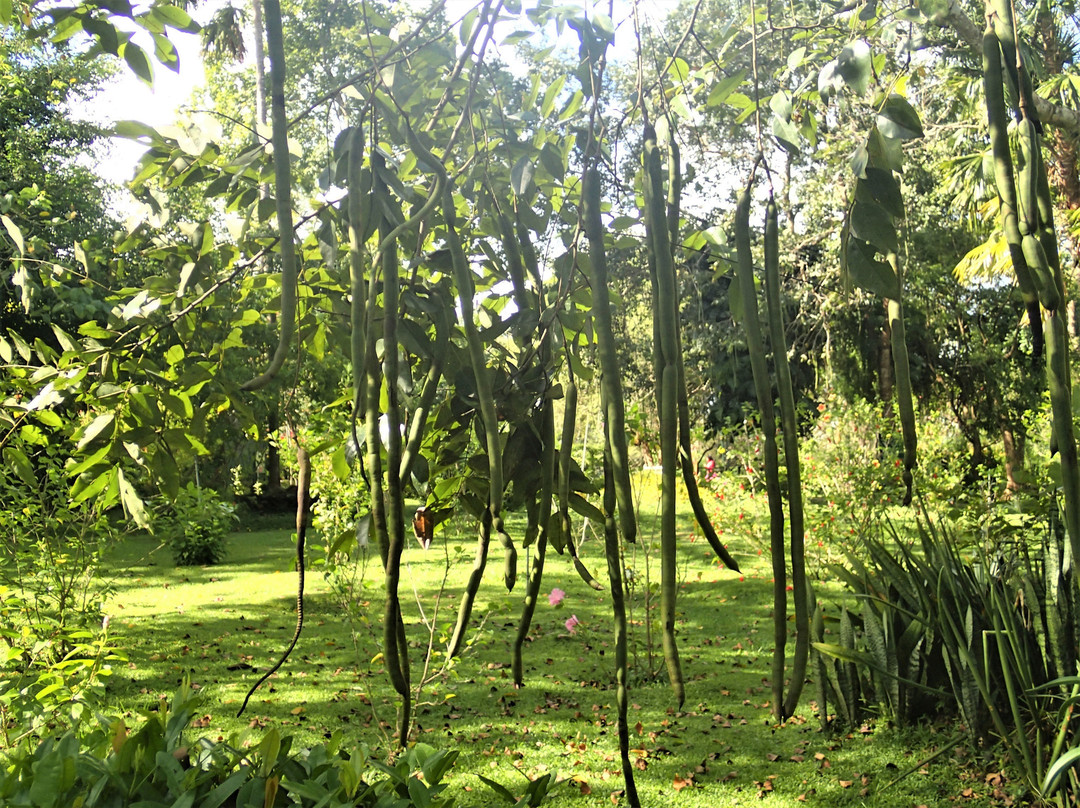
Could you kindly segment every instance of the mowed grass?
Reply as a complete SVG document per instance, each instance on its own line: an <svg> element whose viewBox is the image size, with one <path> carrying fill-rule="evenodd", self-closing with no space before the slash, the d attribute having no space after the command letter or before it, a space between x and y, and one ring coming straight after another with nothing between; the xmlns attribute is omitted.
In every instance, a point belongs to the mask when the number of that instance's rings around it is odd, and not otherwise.
<svg viewBox="0 0 1080 808"><path fill-rule="evenodd" d="M630 722L638 787L644 805L725 807L767 801L777 806L820 805L913 806L1001 804L1010 784L994 792L962 746L924 766L916 765L951 740L950 728L892 729L880 722L840 736L822 730L816 712L816 687L807 684L798 716L778 727L771 716L772 595L769 556L762 543L761 500L722 483L714 491L718 522L742 569L741 575L720 567L686 512L680 525L678 633L687 688L687 703L678 711L665 677L655 625L659 556L653 513L642 513L642 539L623 561L633 576ZM362 563L351 610L333 590L319 565L318 539L309 547L305 627L293 656L254 694L242 719L235 716L249 687L279 659L295 628L295 551L286 517L278 528L233 534L226 563L209 568L178 568L150 537L128 541L115 560L115 592L109 603L111 635L129 659L116 667L108 688L118 710L152 709L187 675L206 697L192 733L214 739L257 739L271 726L309 746L340 730L348 743L390 751L397 703L380 658L383 583L377 553ZM451 781L462 806L494 806L498 799L474 774L491 777L520 793L526 778L554 770L563 782L545 804L556 806L625 805L617 744L611 618L607 594L586 587L566 557L550 553L525 655L525 688L512 686L510 656L531 556L521 550L519 583L512 594L502 586L502 551L493 543L483 586L476 602L468 649L448 670L441 655L473 560L473 527L458 521L439 532L427 551L410 539L403 561L402 592L414 689L427 669L414 717L414 739L462 752ZM585 528L581 557L607 587L601 539ZM820 513L813 516L821 537L809 542L817 552L835 554L826 536L845 530ZM567 594L557 608L545 596L557 587ZM885 787L912 767L916 772L890 788ZM840 593L823 580L817 593ZM565 624L572 615L580 622L571 633Z"/></svg>

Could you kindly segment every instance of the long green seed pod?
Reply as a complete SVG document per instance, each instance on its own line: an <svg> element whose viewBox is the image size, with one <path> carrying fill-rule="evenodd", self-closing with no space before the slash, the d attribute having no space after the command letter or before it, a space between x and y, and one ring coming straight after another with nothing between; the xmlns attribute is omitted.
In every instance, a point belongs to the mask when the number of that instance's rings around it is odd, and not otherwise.
<svg viewBox="0 0 1080 808"><path fill-rule="evenodd" d="M475 379L488 460L489 492L488 508L491 513L491 525L507 553L503 580L508 591L512 590L516 579L516 549L504 528L501 512L504 486L501 443L493 390L484 352L484 345L475 324L474 305L475 289L471 272L456 225L456 212L451 185L446 183L443 192L443 209L447 227L447 239L453 264L455 280L458 286L458 299L467 340L470 359Z"/></svg>
<svg viewBox="0 0 1080 808"><path fill-rule="evenodd" d="M677 476L679 469L678 428L678 373L677 288L670 244L661 168L661 157L654 129L647 125L644 134L644 190L646 239L654 269L654 333L659 335L660 357L654 357L654 368L658 368L660 387L658 402L662 470L661 493L661 582L660 615L662 630L662 646L670 682L680 709L685 699L685 688L675 634L677 537Z"/></svg>
<svg viewBox="0 0 1080 808"><path fill-rule="evenodd" d="M578 396L578 386L574 375L568 364L568 380L565 386L564 399L564 411L558 457L558 511L560 544L556 546L561 554L563 547L568 551L575 569L583 581L596 591L601 591L603 587L579 557L573 534L569 503L571 487L571 478L570 474L576 426L576 419Z"/></svg>
<svg viewBox="0 0 1080 808"><path fill-rule="evenodd" d="M367 325L366 315L367 295L363 241L364 196L362 176L364 138L362 125L357 125L353 129L350 139L350 148L348 168L348 190L350 281L351 300L350 309L351 343L351 358L353 377L353 410L351 426L354 449L359 453L360 443L357 431L357 421L366 401L366 383L367 375L364 369Z"/></svg>
<svg viewBox="0 0 1080 808"><path fill-rule="evenodd" d="M407 481L411 475L412 467L419 452L427 419L438 393L449 342L450 327L445 310L440 307L435 318L435 338L431 355L429 369L421 393L420 399L412 414L408 435L402 454L400 475L402 480Z"/></svg>
<svg viewBox="0 0 1080 808"><path fill-rule="evenodd" d="M750 205L750 191L747 187L740 196L735 213L736 267L743 305L743 322L755 385L764 442L763 452L770 519L770 541L773 574L774 644L772 667L772 697L774 715L778 721L783 719L784 699L784 675L787 634L787 610L784 517L779 475L779 467L774 407L758 314L757 300L754 290L753 261L749 221Z"/></svg>
<svg viewBox="0 0 1080 808"><path fill-rule="evenodd" d="M686 386L685 364L681 338L681 319L676 310L674 319L676 331L676 345L678 368L677 394L679 457L684 485L696 520L712 550L726 567L736 572L740 571L739 565L719 538L702 499L697 479L697 471L693 456L689 401ZM667 221L669 241L672 257L671 269L674 273L674 259L678 241L682 180L678 146L672 137L669 146L667 201ZM656 302L654 296L654 311L656 311Z"/></svg>
<svg viewBox="0 0 1080 808"><path fill-rule="evenodd" d="M1018 124L1018 139L1021 161L1017 200L1018 204L1019 226L1022 235L1034 235L1038 229L1038 163L1041 159L1041 152L1038 135L1033 121L1025 115Z"/></svg>
<svg viewBox="0 0 1080 808"><path fill-rule="evenodd" d="M780 291L778 209L771 194L766 209L764 255L767 308L773 361L780 407L786 468L789 517L790 555L796 634L792 673L783 711L784 718L794 715L804 685L810 649L809 603L805 566L805 536L796 409L787 354L785 328Z"/></svg>
<svg viewBox="0 0 1080 808"><path fill-rule="evenodd" d="M399 715L398 740L400 747L405 747L408 738L411 703L408 646L404 639L404 629L398 593L400 578L400 561L405 542L403 500L400 475L402 449L401 420L398 385L399 349L397 331L400 286L398 250L382 248L383 300L383 376L387 390L387 406L386 415L389 427L386 445L386 484L388 549L385 570L384 656L388 670L398 669L398 676L391 678L403 702ZM385 222L384 229L389 230Z"/></svg>
<svg viewBox="0 0 1080 808"><path fill-rule="evenodd" d="M619 523L625 540L630 543L636 541L637 529L626 436L625 413L618 357L616 352L609 296L607 260L600 206L600 176L594 161L585 171L582 194L582 215L585 234L589 245L589 281L592 291L593 314L601 373L601 384L606 440L611 449L615 480Z"/></svg>
<svg viewBox="0 0 1080 808"><path fill-rule="evenodd" d="M888 318L890 326L891 347L894 369L895 387L904 443L904 461L903 479L906 489L903 504L910 505L913 494L913 470L917 462L917 435L909 364L902 301L889 299L887 304ZM898 278L902 278L897 257L894 253L890 253L887 258Z"/></svg>
<svg viewBox="0 0 1080 808"><path fill-rule="evenodd" d="M1061 303L1059 292L1049 260L1046 254L1041 240L1033 234L1024 234L1022 242L1025 259L1034 272L1038 282L1040 302L1047 311L1053 312L1057 310Z"/></svg>
<svg viewBox="0 0 1080 808"><path fill-rule="evenodd" d="M1023 254L1022 239L1018 222L1015 178L1007 127L1007 111L1002 82L1002 64L1000 44L992 26L989 22L983 36L983 67L984 91L987 107L989 132L997 187L1000 200L1000 219L1031 330L1034 356L1041 356L1043 351L1042 321L1036 285Z"/></svg>
<svg viewBox="0 0 1080 808"><path fill-rule="evenodd" d="M286 65L284 51L280 2L276 0L265 0L263 5L267 40L267 53L270 65L271 103L271 133L275 182L275 201L277 222L280 237L281 283L279 337L278 344L266 370L260 375L240 385L243 390L257 390L266 386L280 371L288 355L296 324L298 271L293 230L291 160L288 145L288 125L285 106Z"/></svg>
<svg viewBox="0 0 1080 808"><path fill-rule="evenodd" d="M605 551L607 563L614 626L617 721L617 728L621 763L627 800L629 808L640 808L640 801L636 786L633 764L630 759L630 738L628 720L628 635L619 536L615 518L618 485L616 480L613 459L609 446L605 446L604 457L604 488L603 501L605 518L604 523Z"/></svg>
<svg viewBox="0 0 1080 808"><path fill-rule="evenodd" d="M552 507L552 492L555 475L555 438L553 400L545 398L540 416L540 433L543 444L541 460L541 487L537 519L539 526L539 535L535 545L531 571L522 613L512 651L512 672L514 684L520 687L523 683L523 651L542 584Z"/></svg>

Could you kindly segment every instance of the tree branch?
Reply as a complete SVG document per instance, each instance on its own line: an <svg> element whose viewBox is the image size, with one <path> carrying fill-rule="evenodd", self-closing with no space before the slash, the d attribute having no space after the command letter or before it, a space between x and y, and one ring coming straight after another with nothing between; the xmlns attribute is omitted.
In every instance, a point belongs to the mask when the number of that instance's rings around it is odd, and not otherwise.
<svg viewBox="0 0 1080 808"><path fill-rule="evenodd" d="M981 52L982 31L970 18L961 6L959 0L949 0L947 13L941 18L935 21L939 26L951 28L970 49L977 53ZM1037 116L1042 123L1069 131L1075 135L1080 135L1080 111L1058 105L1040 96L1036 96L1035 100Z"/></svg>

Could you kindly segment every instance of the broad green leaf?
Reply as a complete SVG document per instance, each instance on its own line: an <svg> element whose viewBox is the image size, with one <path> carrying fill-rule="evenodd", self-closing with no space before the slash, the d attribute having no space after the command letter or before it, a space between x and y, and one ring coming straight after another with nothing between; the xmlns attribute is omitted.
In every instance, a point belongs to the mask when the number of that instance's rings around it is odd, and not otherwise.
<svg viewBox="0 0 1080 808"><path fill-rule="evenodd" d="M775 115L785 121L790 121L792 115L793 109L791 97L785 91L780 91L772 95L769 104L770 108Z"/></svg>
<svg viewBox="0 0 1080 808"><path fill-rule="evenodd" d="M918 114L905 98L893 93L887 100L884 106L877 116L877 127L885 137L907 140L921 138L924 134Z"/></svg>
<svg viewBox="0 0 1080 808"><path fill-rule="evenodd" d="M87 478L80 477L73 485L69 495L73 504L77 504L99 495L109 484L114 475L114 469L104 469L87 483Z"/></svg>
<svg viewBox="0 0 1080 808"><path fill-rule="evenodd" d="M520 157L511 170L511 187L515 194L520 197L524 196L532 181L534 170L534 166L528 155Z"/></svg>
<svg viewBox="0 0 1080 808"><path fill-rule="evenodd" d="M566 74L561 74L549 86L545 93L541 108L541 116L546 118L550 115L554 107L555 102L558 96L561 92L566 82Z"/></svg>
<svg viewBox="0 0 1080 808"><path fill-rule="evenodd" d="M159 446L150 457L150 465L163 491L170 499L174 499L178 495L180 478L179 471L176 461L168 451Z"/></svg>
<svg viewBox="0 0 1080 808"><path fill-rule="evenodd" d="M670 75L673 81L680 83L685 82L688 78L690 74L690 69L688 63L680 57L676 56L669 59L668 63L665 69L665 74Z"/></svg>
<svg viewBox="0 0 1080 808"><path fill-rule="evenodd" d="M159 62L175 72L179 72L180 63L179 54L175 46L168 38L161 34L153 33L152 36L155 47L155 57Z"/></svg>
<svg viewBox="0 0 1080 808"><path fill-rule="evenodd" d="M864 40L856 40L845 46L838 57L836 70L845 83L859 95L863 95L867 91L872 74L872 58L869 46Z"/></svg>
<svg viewBox="0 0 1080 808"><path fill-rule="evenodd" d="M335 476L342 482L346 481L350 475L351 471L346 454L346 447L342 443L333 453L331 457L332 469Z"/></svg>
<svg viewBox="0 0 1080 808"><path fill-rule="evenodd" d="M880 205L868 200L857 200L854 205L851 216L851 230L858 238L871 244L883 253L898 252L899 246L897 233L892 216L885 211Z"/></svg>
<svg viewBox="0 0 1080 808"><path fill-rule="evenodd" d="M540 161L544 168L555 179L561 181L565 175L565 165L562 153L560 149L552 143L546 143L541 150L540 155Z"/></svg>
<svg viewBox="0 0 1080 808"><path fill-rule="evenodd" d="M20 256L25 254L25 247L23 237L21 231L9 217L5 215L0 215L0 222L2 222L6 231L14 243Z"/></svg>
<svg viewBox="0 0 1080 808"><path fill-rule="evenodd" d="M780 117L773 115L771 125L772 133L780 147L785 151L793 155L798 154L800 150L798 146L799 135L798 130L791 122Z"/></svg>
<svg viewBox="0 0 1080 808"><path fill-rule="evenodd" d="M889 171L899 171L903 168L904 156L901 140L891 137L885 137L876 125L871 129L866 142L866 148L868 156L868 165L873 168L883 169Z"/></svg>
<svg viewBox="0 0 1080 808"><path fill-rule="evenodd" d="M12 11L12 4L11 0L0 0L0 25L9 25L11 21Z"/></svg>
<svg viewBox="0 0 1080 808"><path fill-rule="evenodd" d="M865 145L859 144L849 159L849 164L854 175L860 179L865 179L865 171L867 167L869 158L868 151Z"/></svg>
<svg viewBox="0 0 1080 808"><path fill-rule="evenodd" d="M707 106L718 106L726 102L728 98L742 83L746 77L745 70L741 70L736 73L720 81L711 88L706 103Z"/></svg>
<svg viewBox="0 0 1080 808"><path fill-rule="evenodd" d="M162 3L152 7L149 13L171 27L189 33L197 33L201 27L190 15L179 6L166 3Z"/></svg>
<svg viewBox="0 0 1080 808"><path fill-rule="evenodd" d="M117 469L117 477L121 502L128 516L140 527L146 529L150 529L150 523L144 503L124 474L123 469Z"/></svg>
<svg viewBox="0 0 1080 808"><path fill-rule="evenodd" d="M847 241L847 248L844 253L845 267L852 282L861 288L879 297L896 300L900 298L901 290L899 280L890 265L876 258L874 247L852 235Z"/></svg>
<svg viewBox="0 0 1080 808"><path fill-rule="evenodd" d="M115 415L112 411L98 416L82 430L76 448L80 451L100 436L103 432L114 424Z"/></svg>
<svg viewBox="0 0 1080 808"><path fill-rule="evenodd" d="M948 17L949 9L949 0L918 0L918 6L920 11L932 22L936 24L941 24Z"/></svg>
<svg viewBox="0 0 1080 808"><path fill-rule="evenodd" d="M790 71L796 70L802 63L805 57L806 51L806 47L800 46L794 50L789 55L787 61L787 66Z"/></svg>
<svg viewBox="0 0 1080 808"><path fill-rule="evenodd" d="M4 447L3 454L4 458L9 468L13 470L22 482L32 488L37 486L37 481L32 464L23 452L19 449L13 446Z"/></svg>
<svg viewBox="0 0 1080 808"><path fill-rule="evenodd" d="M153 68L144 50L134 42L128 41L121 48L123 57L125 61L134 73L143 81L147 84L152 86L153 82Z"/></svg>
<svg viewBox="0 0 1080 808"><path fill-rule="evenodd" d="M904 218L904 207L899 185L892 172L883 169L870 167L866 169L866 178L858 181L856 187L856 199L868 198L876 202L892 215L897 218Z"/></svg>

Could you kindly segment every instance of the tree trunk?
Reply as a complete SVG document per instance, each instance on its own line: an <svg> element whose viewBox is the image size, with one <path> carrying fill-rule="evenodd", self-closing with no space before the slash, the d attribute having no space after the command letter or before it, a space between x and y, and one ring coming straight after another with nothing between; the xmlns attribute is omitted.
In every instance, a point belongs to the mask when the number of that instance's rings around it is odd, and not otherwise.
<svg viewBox="0 0 1080 808"><path fill-rule="evenodd" d="M1007 483L1007 491L1011 494L1020 490L1022 486L1021 482L1017 479L1017 473L1024 471L1024 459L1026 440L1026 436L1022 430L1015 430L1007 424L1002 424L1002 433L1005 461L1005 468Z"/></svg>
<svg viewBox="0 0 1080 808"><path fill-rule="evenodd" d="M893 414L893 394L894 384L891 339L891 330L887 316L880 335L878 358L878 392L879 398L883 405L883 414L885 418L891 418Z"/></svg>

